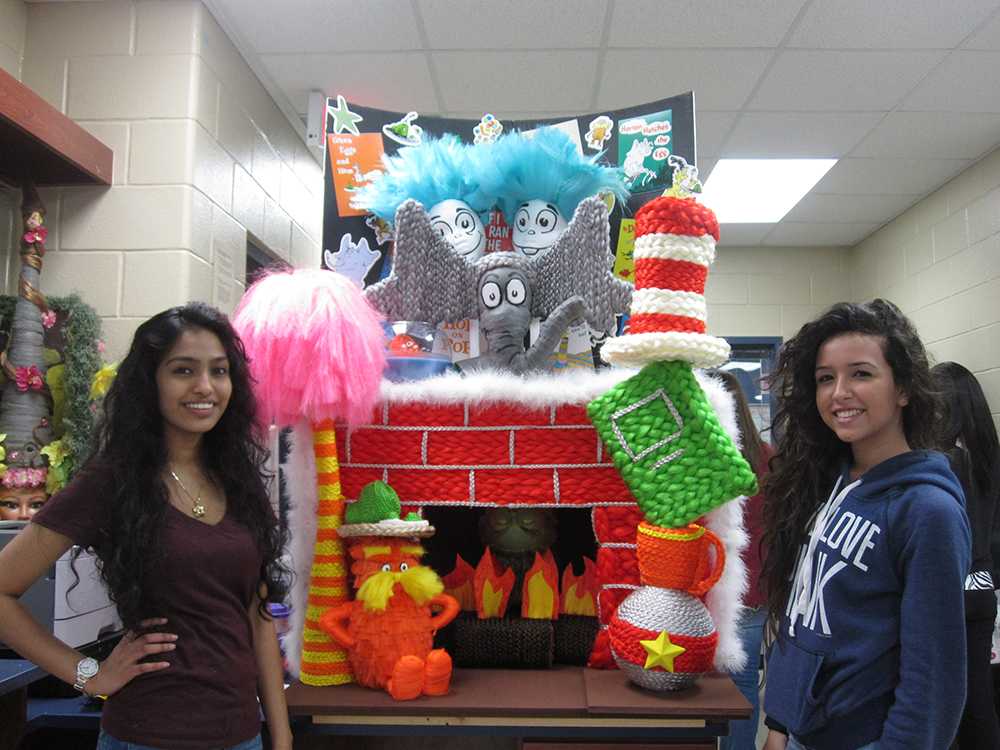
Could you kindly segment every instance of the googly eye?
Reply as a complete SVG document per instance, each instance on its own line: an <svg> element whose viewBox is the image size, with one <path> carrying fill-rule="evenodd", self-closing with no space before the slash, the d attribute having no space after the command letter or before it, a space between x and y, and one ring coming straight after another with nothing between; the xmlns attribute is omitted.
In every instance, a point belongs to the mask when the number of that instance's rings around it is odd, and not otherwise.
<svg viewBox="0 0 1000 750"><path fill-rule="evenodd" d="M410 568L409 567L408 563L404 562L403 561L400 565L400 570L401 572L406 571Z"/></svg>
<svg viewBox="0 0 1000 750"><path fill-rule="evenodd" d="M388 563L384 563L381 567L382 572L391 572L391 565Z"/></svg>
<svg viewBox="0 0 1000 750"><path fill-rule="evenodd" d="M508 283L506 290L507 301L515 305L520 305L526 300L526 288L524 283L521 279L515 278Z"/></svg>
<svg viewBox="0 0 1000 750"><path fill-rule="evenodd" d="M496 282L488 282L481 288L481 294L484 305L491 310L496 307L502 302L502 295L500 287Z"/></svg>

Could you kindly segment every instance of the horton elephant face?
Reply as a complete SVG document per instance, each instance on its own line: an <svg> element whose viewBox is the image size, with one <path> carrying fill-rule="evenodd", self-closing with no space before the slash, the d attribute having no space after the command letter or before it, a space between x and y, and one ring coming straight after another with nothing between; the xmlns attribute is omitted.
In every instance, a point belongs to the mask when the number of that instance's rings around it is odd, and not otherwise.
<svg viewBox="0 0 1000 750"><path fill-rule="evenodd" d="M531 313L532 292L528 276L523 270L513 267L497 267L484 272L479 279L479 311L480 323L484 331L526 331L530 325Z"/></svg>

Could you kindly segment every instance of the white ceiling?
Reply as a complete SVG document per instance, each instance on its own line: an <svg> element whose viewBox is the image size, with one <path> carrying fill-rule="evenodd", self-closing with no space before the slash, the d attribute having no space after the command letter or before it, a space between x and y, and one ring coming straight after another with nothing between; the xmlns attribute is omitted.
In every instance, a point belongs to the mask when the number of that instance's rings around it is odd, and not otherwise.
<svg viewBox="0 0 1000 750"><path fill-rule="evenodd" d="M835 157L841 160L779 224L724 226L723 243L745 245L853 245L1000 144L1000 0L207 0L208 5L283 109L305 116L308 91L319 90L367 106L478 119L486 110L506 119L573 115L638 104L690 90L695 91L699 165L706 178L718 157Z"/></svg>

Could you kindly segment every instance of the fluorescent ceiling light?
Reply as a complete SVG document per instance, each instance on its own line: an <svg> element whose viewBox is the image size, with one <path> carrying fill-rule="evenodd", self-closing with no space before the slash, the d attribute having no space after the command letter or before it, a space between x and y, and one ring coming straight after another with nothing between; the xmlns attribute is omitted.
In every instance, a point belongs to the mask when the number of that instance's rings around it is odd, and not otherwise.
<svg viewBox="0 0 1000 750"><path fill-rule="evenodd" d="M836 163L837 159L720 159L715 165L700 197L700 201L714 210L720 223L774 223L780 221L823 176Z"/></svg>

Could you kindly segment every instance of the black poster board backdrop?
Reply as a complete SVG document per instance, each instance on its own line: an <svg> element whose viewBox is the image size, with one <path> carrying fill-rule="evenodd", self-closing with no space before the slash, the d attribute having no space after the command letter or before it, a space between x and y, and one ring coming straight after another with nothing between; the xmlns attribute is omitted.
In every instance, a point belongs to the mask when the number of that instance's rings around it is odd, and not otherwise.
<svg viewBox="0 0 1000 750"><path fill-rule="evenodd" d="M332 254L353 244L357 263L373 264L365 276L366 286L388 276L391 239L370 215L349 207L350 191L367 183L382 167L381 154L393 154L406 145L416 145L424 138L453 134L472 144L477 133L496 131L496 121L488 114L481 121L437 117L375 109L349 103L342 96L327 100L325 149L326 153L323 235L324 267L333 268ZM693 93L689 93L621 109L600 111L571 118L500 121L503 133L533 130L546 125L557 125L580 143L584 155L603 153L602 161L624 167L631 195L626 206L616 205L611 215L611 245L616 257L615 272L632 281L631 242L620 258L617 248L624 217L626 237L636 209L670 185L671 171L667 157L675 154L696 165ZM484 220L489 240L491 226Z"/></svg>

